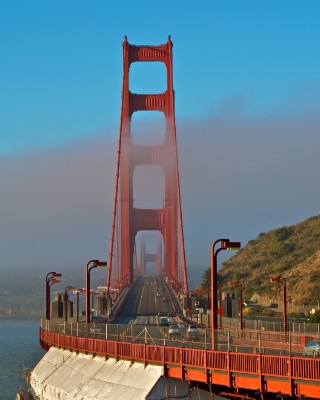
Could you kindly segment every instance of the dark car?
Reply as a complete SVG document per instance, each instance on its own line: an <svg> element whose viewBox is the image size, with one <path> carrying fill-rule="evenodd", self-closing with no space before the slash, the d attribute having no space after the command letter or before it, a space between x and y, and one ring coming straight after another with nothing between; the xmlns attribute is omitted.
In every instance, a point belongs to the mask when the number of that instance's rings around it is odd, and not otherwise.
<svg viewBox="0 0 320 400"><path fill-rule="evenodd" d="M167 317L161 317L160 320L160 326L169 326L169 318Z"/></svg>
<svg viewBox="0 0 320 400"><path fill-rule="evenodd" d="M172 317L176 317L177 316L176 312L169 312L168 311L167 316Z"/></svg>

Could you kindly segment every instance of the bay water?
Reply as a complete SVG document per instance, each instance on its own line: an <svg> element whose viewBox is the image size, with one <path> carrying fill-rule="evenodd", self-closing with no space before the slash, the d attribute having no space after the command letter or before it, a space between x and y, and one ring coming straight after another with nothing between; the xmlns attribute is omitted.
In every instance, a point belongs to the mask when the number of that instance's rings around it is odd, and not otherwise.
<svg viewBox="0 0 320 400"><path fill-rule="evenodd" d="M0 320L0 400L14 400L19 389L21 387L27 390L27 386L25 381L22 377L23 365L29 371L33 369L43 356L44 352L39 343L39 332L40 320L28 319L30 320Z"/></svg>

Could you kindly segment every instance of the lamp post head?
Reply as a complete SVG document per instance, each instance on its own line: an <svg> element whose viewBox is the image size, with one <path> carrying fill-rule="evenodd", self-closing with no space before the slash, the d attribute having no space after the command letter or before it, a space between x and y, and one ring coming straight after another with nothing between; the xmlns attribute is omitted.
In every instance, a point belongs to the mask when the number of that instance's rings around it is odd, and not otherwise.
<svg viewBox="0 0 320 400"><path fill-rule="evenodd" d="M97 295L101 294L101 292L93 291L95 290L90 290L90 294L93 295Z"/></svg>
<svg viewBox="0 0 320 400"><path fill-rule="evenodd" d="M241 242L233 242L229 241L227 242L223 242L224 248L227 250L239 250L241 247Z"/></svg>
<svg viewBox="0 0 320 400"><path fill-rule="evenodd" d="M47 272L46 278L47 282L50 278L55 278L55 277L59 278L63 275L61 273L57 273L57 272L52 271L48 273Z"/></svg>
<svg viewBox="0 0 320 400"><path fill-rule="evenodd" d="M61 281L57 279L51 279L49 282L50 286L53 284L57 284L61 283Z"/></svg>
<svg viewBox="0 0 320 400"><path fill-rule="evenodd" d="M107 266L107 262L103 261L99 261L99 259L94 265L97 267L103 268Z"/></svg>
<svg viewBox="0 0 320 400"><path fill-rule="evenodd" d="M94 260L89 261L88 264L88 266L91 262L92 266L93 267L105 267L107 266L107 262L94 259Z"/></svg>
<svg viewBox="0 0 320 400"><path fill-rule="evenodd" d="M66 293L70 290L77 290L77 288L73 286L67 286L65 289L65 293Z"/></svg>
<svg viewBox="0 0 320 400"><path fill-rule="evenodd" d="M237 242L231 241L228 239L220 239L217 241L213 243L215 244L220 241L220 249L223 250L239 250L241 247L241 242Z"/></svg>
<svg viewBox="0 0 320 400"><path fill-rule="evenodd" d="M107 262L98 260L90 260L87 264L87 272L90 272L93 268L100 267L102 268L107 266ZM90 264L92 264L90 268L89 267Z"/></svg>
<svg viewBox="0 0 320 400"><path fill-rule="evenodd" d="M81 289L77 289L72 293L74 294L78 294L82 292L85 292L87 290L84 288L79 288Z"/></svg>
<svg viewBox="0 0 320 400"><path fill-rule="evenodd" d="M232 282L229 282L229 286L240 287L241 285L241 283L236 281Z"/></svg>
<svg viewBox="0 0 320 400"><path fill-rule="evenodd" d="M277 276L275 277L270 277L270 282L280 282L280 283L282 282L284 278L280 277L282 276Z"/></svg>

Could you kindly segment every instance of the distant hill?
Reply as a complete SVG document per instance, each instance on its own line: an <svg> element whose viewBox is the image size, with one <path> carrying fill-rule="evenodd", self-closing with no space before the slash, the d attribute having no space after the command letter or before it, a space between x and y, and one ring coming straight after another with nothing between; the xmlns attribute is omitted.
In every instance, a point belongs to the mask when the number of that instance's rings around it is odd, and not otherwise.
<svg viewBox="0 0 320 400"><path fill-rule="evenodd" d="M269 278L275 276L281 276L286 279L287 293L288 300L304 304L317 304L320 300L320 215L308 219L297 224L276 229L266 233L261 233L256 239L251 241L234 256L223 264L218 274L218 278L223 291L230 291L229 281L237 281L242 283L244 298L251 298L255 293L272 298L279 295L279 286L275 283L271 283Z"/></svg>

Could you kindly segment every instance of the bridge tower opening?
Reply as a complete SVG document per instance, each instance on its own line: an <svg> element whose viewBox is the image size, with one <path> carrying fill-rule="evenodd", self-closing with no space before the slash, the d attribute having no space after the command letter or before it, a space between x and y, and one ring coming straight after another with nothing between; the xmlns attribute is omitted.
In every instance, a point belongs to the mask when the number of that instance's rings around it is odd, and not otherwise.
<svg viewBox="0 0 320 400"><path fill-rule="evenodd" d="M146 262L156 262L156 271L160 270L160 261L146 252L145 243L141 244L140 258L150 258L142 265L140 259L140 269L138 263L136 237L140 231L159 231L162 236L163 249L159 250L163 255L163 266L161 261L161 271L174 286L184 291L188 291L181 204L174 106L174 98L172 64L172 44L170 36L166 43L158 46L134 45L130 44L125 36L123 44L123 74L121 116L118 146L118 153L112 231L110 243L109 270L107 284L107 288L115 284L125 286L132 283L136 274L146 271ZM163 170L164 199L160 206L155 208L136 207L134 200L134 170L142 166L151 168L155 165ZM130 68L133 63L144 63L161 63L165 64L166 78L165 92L160 93L134 93L130 91ZM140 112L161 112L164 117L164 133L162 142L154 144L145 144L135 141L132 135L132 120L134 115ZM149 124L148 129L152 131L154 127Z"/></svg>
<svg viewBox="0 0 320 400"><path fill-rule="evenodd" d="M163 255L163 247L162 245L163 241L161 236L159 232L142 232L140 243L140 260L139 264L140 266L139 271L140 275L145 276L147 275L158 276L162 275L163 271L163 261L162 263ZM153 274L149 273L153 270Z"/></svg>

